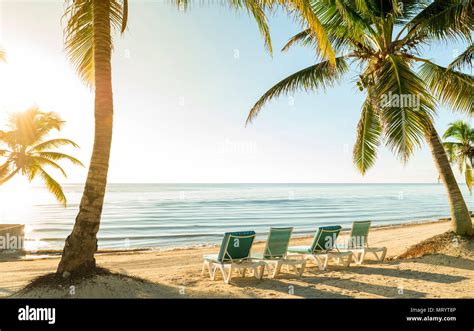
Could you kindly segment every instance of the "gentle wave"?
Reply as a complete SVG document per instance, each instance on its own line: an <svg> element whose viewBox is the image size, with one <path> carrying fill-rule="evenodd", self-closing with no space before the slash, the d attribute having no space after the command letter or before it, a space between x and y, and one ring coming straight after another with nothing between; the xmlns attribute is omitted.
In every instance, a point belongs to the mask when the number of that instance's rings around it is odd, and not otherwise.
<svg viewBox="0 0 474 331"><path fill-rule="evenodd" d="M99 248L104 249L145 248L162 248L217 244L225 231L237 230L256 230L259 239L264 239L270 226L294 226L294 235L307 235L313 233L319 225L338 224L348 228L354 220L371 220L375 226L441 218L449 216L449 206L443 186L438 184L249 184L109 184L107 192L99 235ZM31 200L31 209L22 205L17 211L11 206L0 206L0 223L15 223L26 224L26 237L29 247L44 249L61 249L67 236L71 232L77 212L83 185L66 185L65 190L70 205L66 208L59 207L42 189L37 188ZM474 206L472 198L463 185L463 192L470 209Z"/></svg>

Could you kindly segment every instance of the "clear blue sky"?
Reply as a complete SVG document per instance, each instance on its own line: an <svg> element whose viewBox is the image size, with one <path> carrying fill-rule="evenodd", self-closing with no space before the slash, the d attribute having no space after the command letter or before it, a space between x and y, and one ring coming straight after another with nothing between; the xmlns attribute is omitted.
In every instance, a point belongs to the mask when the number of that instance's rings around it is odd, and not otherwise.
<svg viewBox="0 0 474 331"><path fill-rule="evenodd" d="M363 178L352 165L352 149L363 96L353 85L354 70L349 74L343 84L329 91L307 94L303 92L269 103L251 127L243 127L250 106L273 84L295 71L315 63L311 51L296 47L284 55L278 51L289 37L299 31L299 26L284 14L275 14L270 21L275 51L273 58L266 52L255 23L244 13L238 13L219 6L195 6L185 14L163 1L132 1L130 6L129 29L125 36L116 38L113 65L115 108L115 128L109 182L437 182L437 173L427 148L420 149L405 167L386 149L382 148L376 166ZM92 142L93 97L90 91L82 85L65 58L62 48L62 29L60 20L63 10L63 1L16 1L4 0L0 2L0 44L9 52L8 65L0 64L1 115L35 104L46 110L58 112L69 123L62 135L75 140L82 146L79 156L86 164L89 158ZM428 52L441 65L450 62L457 50L463 50L463 45L438 45ZM464 117L452 114L442 107L436 125L439 131L443 132L449 122ZM69 168L69 182L84 182L87 171Z"/></svg>

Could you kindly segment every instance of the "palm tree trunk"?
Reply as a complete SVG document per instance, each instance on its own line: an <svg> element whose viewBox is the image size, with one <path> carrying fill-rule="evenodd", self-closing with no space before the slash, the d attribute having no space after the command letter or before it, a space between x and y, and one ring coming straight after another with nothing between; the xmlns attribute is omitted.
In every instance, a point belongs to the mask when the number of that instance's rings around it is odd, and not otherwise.
<svg viewBox="0 0 474 331"><path fill-rule="evenodd" d="M426 138L432 154L438 172L447 192L451 210L451 225L454 232L459 235L471 235L473 231L471 218L467 207L452 170L449 161L438 134L432 125L431 129Z"/></svg>
<svg viewBox="0 0 474 331"><path fill-rule="evenodd" d="M57 270L58 274L65 276L65 272L71 273L86 272L96 267L94 255L97 250L97 233L99 229L106 187L112 136L113 114L113 99L111 69L111 53L110 0L93 0L94 49L95 85L95 129L94 144L87 178L79 210L72 233L67 238L60 263Z"/></svg>

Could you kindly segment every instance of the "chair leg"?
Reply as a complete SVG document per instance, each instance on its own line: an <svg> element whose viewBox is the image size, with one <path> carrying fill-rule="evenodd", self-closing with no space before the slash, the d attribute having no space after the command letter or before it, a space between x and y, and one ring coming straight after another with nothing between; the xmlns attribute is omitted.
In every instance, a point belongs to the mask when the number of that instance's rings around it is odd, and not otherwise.
<svg viewBox="0 0 474 331"><path fill-rule="evenodd" d="M260 280L262 279L264 274L265 266L263 263L262 265L258 266L255 268L256 278Z"/></svg>
<svg viewBox="0 0 474 331"><path fill-rule="evenodd" d="M232 277L232 273L233 269L231 264L228 271L226 276L225 268L224 265L221 269L224 279L225 284L228 284L230 281Z"/></svg>
<svg viewBox="0 0 474 331"><path fill-rule="evenodd" d="M320 270L322 271L327 270L327 266L329 261L329 259L328 255L324 255L324 262L320 263Z"/></svg>
<svg viewBox="0 0 474 331"><path fill-rule="evenodd" d="M213 269L211 272L211 265L209 265L209 274L212 281L216 280L215 279L216 274L217 270L217 269L221 269L222 271L222 266L214 264L213 265Z"/></svg>
<svg viewBox="0 0 474 331"><path fill-rule="evenodd" d="M282 265L281 261L277 261L275 266L274 267L273 273L271 277L272 278L274 278L280 273Z"/></svg>
<svg viewBox="0 0 474 331"><path fill-rule="evenodd" d="M381 251L381 255L379 256L376 251L374 251L372 252L376 258L378 262L383 262L386 256L387 250L386 246L385 248L384 246Z"/></svg>
<svg viewBox="0 0 474 331"><path fill-rule="evenodd" d="M301 277L303 275L306 265L306 261L304 261L301 265L298 275L299 276Z"/></svg>
<svg viewBox="0 0 474 331"><path fill-rule="evenodd" d="M204 274L206 265L208 266L209 263L206 261L204 261L202 267L201 276L205 275Z"/></svg>
<svg viewBox="0 0 474 331"><path fill-rule="evenodd" d="M350 253L346 259L346 260L347 261L343 262L344 267L349 267L352 261L352 257L353 253ZM344 260L343 258L342 261L344 261Z"/></svg>
<svg viewBox="0 0 474 331"><path fill-rule="evenodd" d="M246 273L247 269L248 268L243 268L242 273L242 277L245 278Z"/></svg>

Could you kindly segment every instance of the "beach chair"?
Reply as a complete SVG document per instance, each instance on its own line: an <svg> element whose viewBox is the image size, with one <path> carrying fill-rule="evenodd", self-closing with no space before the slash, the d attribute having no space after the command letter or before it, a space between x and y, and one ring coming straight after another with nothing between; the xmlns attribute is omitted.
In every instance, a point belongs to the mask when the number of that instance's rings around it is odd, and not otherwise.
<svg viewBox="0 0 474 331"><path fill-rule="evenodd" d="M341 264L348 268L352 260L352 252L348 251L339 251L336 246L336 240L342 228L341 226L325 226L319 228L314 237L311 246L299 246L289 247L288 250L289 256L303 256L304 259L312 261L318 266L319 270L326 270L330 259L334 260L336 263Z"/></svg>
<svg viewBox="0 0 474 331"><path fill-rule="evenodd" d="M353 223L351 233L348 241L346 247L339 248L342 251L349 251L353 253L353 258L356 264L361 265L364 260L367 253L371 253L375 256L376 260L381 262L384 261L387 251L387 247L369 247L368 242L368 236L371 224L371 221L358 221Z"/></svg>
<svg viewBox="0 0 474 331"><path fill-rule="evenodd" d="M270 277L273 278L279 274L283 265L293 268L298 277L302 275L304 271L306 263L306 259L287 259L287 250L293 229L292 227L284 228L272 228L271 227L264 250L261 254L252 254L252 259L263 261L268 269ZM270 272L272 268L274 272Z"/></svg>
<svg viewBox="0 0 474 331"><path fill-rule="evenodd" d="M265 266L264 261L257 261L250 258L250 253L256 234L254 231L246 231L244 232L229 232L225 233L221 244L219 253L212 255L204 255L203 257L202 276L204 273L207 267L211 280L215 280L217 270L221 271L225 283L228 284L232 277L233 270L243 270L242 275L244 278L247 268L253 270L255 278L262 279Z"/></svg>

